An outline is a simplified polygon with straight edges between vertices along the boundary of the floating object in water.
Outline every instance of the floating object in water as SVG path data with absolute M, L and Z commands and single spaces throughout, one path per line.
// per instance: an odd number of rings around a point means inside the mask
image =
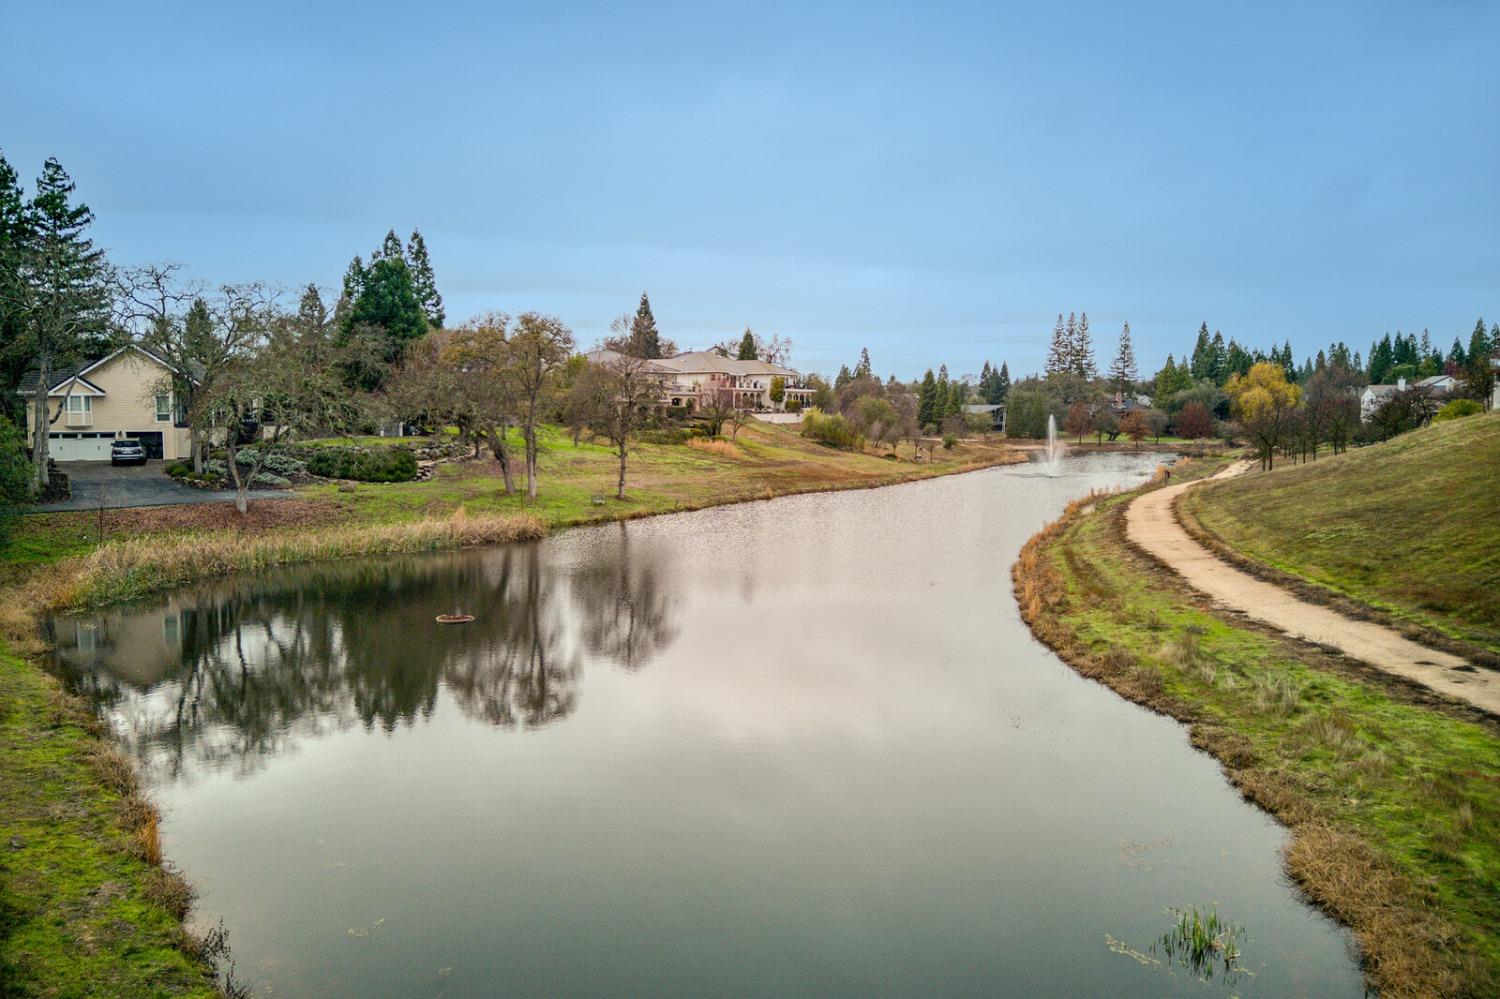
M 443 614 L 437 616 L 435 620 L 440 624 L 455 624 L 468 623 L 475 620 L 474 615 L 464 614 Z

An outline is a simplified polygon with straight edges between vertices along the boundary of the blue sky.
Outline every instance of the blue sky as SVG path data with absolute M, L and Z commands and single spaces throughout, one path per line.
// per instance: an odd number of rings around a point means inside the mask
M 635 4 L 69 4 L 66 22 L 50 4 L 7 5 L 0 34 L 0 150 L 29 179 L 47 155 L 59 156 L 98 215 L 98 236 L 117 262 L 181 261 L 203 280 L 336 284 L 350 256 L 376 247 L 387 229 L 424 231 L 452 320 L 487 309 L 554 311 L 589 344 L 647 288 L 664 335 L 700 347 L 750 327 L 793 338 L 798 368 L 830 371 L 868 345 L 878 372 L 908 377 L 943 360 L 958 374 L 1007 359 L 1014 374 L 1039 368 L 1057 312 L 1088 311 L 1103 365 L 1127 319 L 1144 369 L 1189 346 L 1200 321 L 1254 345 L 1290 339 L 1299 356 L 1339 337 L 1362 349 L 1385 330 L 1429 328 L 1442 345 L 1500 309 L 1500 2 L 1320 3 L 1316 4 Z

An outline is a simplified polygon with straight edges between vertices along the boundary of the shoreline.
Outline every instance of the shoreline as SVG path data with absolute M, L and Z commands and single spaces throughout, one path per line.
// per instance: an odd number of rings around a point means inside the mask
M 1185 725 L 1193 747 L 1215 758 L 1232 787 L 1287 828 L 1284 868 L 1306 901 L 1354 932 L 1367 985 L 1387 994 L 1487 994 L 1497 975 L 1493 956 L 1457 952 L 1474 943 L 1472 913 L 1462 910 L 1464 899 L 1438 897 L 1420 873 L 1422 864 L 1398 850 L 1367 817 L 1357 797 L 1386 795 L 1381 774 L 1362 787 L 1360 752 L 1326 768 L 1355 774 L 1341 800 L 1336 777 L 1294 755 L 1316 751 L 1290 745 L 1329 720 L 1358 727 L 1362 717 L 1333 710 L 1293 723 L 1303 704 L 1276 703 L 1276 690 L 1299 697 L 1291 679 L 1326 672 L 1329 690 L 1359 684 L 1372 701 L 1370 717 L 1389 718 L 1383 699 L 1408 712 L 1427 711 L 1441 731 L 1478 727 L 1493 737 L 1495 722 L 1363 666 L 1298 643 L 1239 615 L 1215 610 L 1125 537 L 1124 510 L 1130 500 L 1161 485 L 1157 481 L 1134 490 L 1071 504 L 1061 517 L 1028 540 L 1012 570 L 1014 592 L 1031 633 L 1081 676 L 1103 684 L 1133 703 Z M 1256 714 L 1262 689 L 1272 692 L 1265 718 Z M 1284 671 L 1280 657 L 1301 655 Z

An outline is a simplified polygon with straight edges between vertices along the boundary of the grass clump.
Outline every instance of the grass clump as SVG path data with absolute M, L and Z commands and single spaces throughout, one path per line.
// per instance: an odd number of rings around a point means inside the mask
M 1352 927 L 1360 944 L 1368 983 L 1382 994 L 1500 995 L 1500 742 L 1500 722 L 1463 705 L 1454 705 L 1313 646 L 1217 611 L 1125 540 L 1123 514 L 1128 495 L 1100 499 L 1086 515 L 1076 509 L 1027 543 L 1013 573 L 1023 616 L 1036 634 L 1077 670 L 1138 702 L 1189 724 L 1193 744 L 1217 757 L 1240 792 L 1284 821 L 1292 833 L 1284 860 L 1289 874 L 1315 903 Z

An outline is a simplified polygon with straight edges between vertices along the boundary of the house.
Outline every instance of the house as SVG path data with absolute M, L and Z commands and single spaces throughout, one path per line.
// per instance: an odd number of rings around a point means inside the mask
M 1454 376 L 1446 374 L 1440 374 L 1420 379 L 1414 383 L 1414 387 L 1419 388 L 1434 397 L 1449 394 L 1457 387 L 1458 381 Z
M 167 361 L 136 345 L 127 346 L 99 359 L 54 372 L 48 391 L 48 455 L 59 461 L 109 461 L 111 440 L 123 437 L 140 439 L 149 458 L 181 459 L 190 456 L 190 441 L 184 409 L 170 389 L 171 379 L 179 373 Z M 32 371 L 23 376 L 18 392 L 29 399 L 35 394 L 39 373 Z M 27 406 L 28 440 L 35 427 L 34 408 Z
M 1392 385 L 1384 384 L 1367 386 L 1360 395 L 1360 418 L 1362 422 L 1368 422 L 1376 410 L 1396 393 L 1406 389 L 1406 378 L 1400 378 L 1397 384 Z
M 1005 420 L 1005 408 L 1003 404 L 969 404 L 964 406 L 965 414 L 983 415 L 989 417 L 992 429 L 998 432 L 1004 430 Z
M 1151 409 L 1151 400 L 1149 396 L 1140 395 L 1126 396 L 1120 392 L 1116 392 L 1110 403 L 1110 409 L 1117 418 L 1121 417 L 1130 412 Z
M 689 410 L 699 407 L 708 395 L 721 390 L 732 393 L 737 408 L 765 412 L 782 411 L 790 401 L 799 407 L 808 403 L 815 394 L 814 390 L 803 386 L 800 374 L 792 369 L 760 360 L 740 360 L 726 357 L 714 351 L 691 351 L 668 358 L 646 360 L 647 369 L 660 376 L 662 384 L 661 404 L 665 407 Z M 591 363 L 603 363 L 622 355 L 602 348 L 585 355 Z M 772 383 L 776 377 L 783 380 L 783 399 L 778 403 L 771 399 Z

